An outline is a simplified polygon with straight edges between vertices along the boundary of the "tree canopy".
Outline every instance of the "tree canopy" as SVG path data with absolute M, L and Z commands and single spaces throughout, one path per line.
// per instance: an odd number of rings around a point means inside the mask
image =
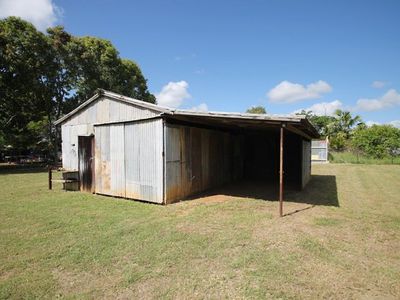
M 246 111 L 246 113 L 261 114 L 267 114 L 267 112 L 264 106 L 253 106 L 249 108 Z
M 48 29 L 46 34 L 39 31 L 30 23 L 16 17 L 9 17 L 0 21 L 0 145 L 9 145 L 15 149 L 27 149 L 54 152 L 58 149 L 57 132 L 53 125 L 54 121 L 93 95 L 98 88 L 109 90 L 144 101 L 155 103 L 157 99 L 148 91 L 147 82 L 138 65 L 133 61 L 121 58 L 118 52 L 110 41 L 94 37 L 76 37 L 68 33 L 60 26 Z
M 378 159 L 383 157 L 399 155 L 400 147 L 400 129 L 394 127 L 390 125 L 372 125 L 374 126 L 362 128 L 355 130 L 352 139 L 352 145 L 357 149 L 370 156 Z
M 328 137 L 330 148 L 337 151 L 341 151 L 346 149 L 362 153 L 368 156 L 379 159 L 384 157 L 400 155 L 400 129 L 394 127 L 390 125 L 374 125 L 369 127 L 362 121 L 361 117 L 357 115 L 353 116 L 349 111 L 336 110 L 333 116 L 318 116 L 309 111 L 303 110 L 298 114 L 305 115 L 316 128 L 322 137 Z

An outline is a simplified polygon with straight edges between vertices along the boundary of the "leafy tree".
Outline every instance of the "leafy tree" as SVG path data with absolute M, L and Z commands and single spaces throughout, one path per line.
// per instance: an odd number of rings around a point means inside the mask
M 321 116 L 313 115 L 310 119 L 311 122 L 317 130 L 322 137 L 325 137 L 330 135 L 330 123 L 331 125 L 333 121 L 334 123 L 334 118 L 331 116 Z
M 98 88 L 102 88 L 108 90 L 148 102 L 155 103 L 155 97 L 147 90 L 147 83 L 138 66 L 133 62 L 129 60 L 120 58 L 118 52 L 110 41 L 98 38 L 86 36 L 73 39 L 73 52 L 76 59 L 75 63 L 78 67 L 77 75 L 76 93 L 71 103 L 73 107 L 86 100 L 93 95 Z
M 329 147 L 334 150 L 337 151 L 343 151 L 346 147 L 348 143 L 348 140 L 345 133 L 343 132 L 338 132 L 334 134 L 336 135 L 332 135 L 329 140 Z
M 351 132 L 355 127 L 363 125 L 361 118 L 357 115 L 353 117 L 349 111 L 336 110 L 334 116 L 319 116 L 310 111 L 303 110 L 296 115 L 305 115 L 316 128 L 322 137 L 326 136 L 331 137 L 336 135 L 341 132 L 344 133 L 344 136 L 347 140 L 350 136 Z M 342 139 L 343 135 L 339 138 Z
M 352 139 L 352 144 L 353 146 L 369 156 L 376 158 L 380 158 L 392 156 L 396 155 L 400 149 L 400 129 L 394 127 L 390 125 L 372 125 L 374 126 L 359 129 L 354 131 Z
M 349 138 L 351 133 L 352 129 L 361 123 L 362 123 L 361 117 L 357 115 L 353 117 L 349 111 L 343 111 L 339 109 L 335 111 L 335 119 L 332 125 L 331 133 L 335 134 L 339 132 L 343 132 L 345 134 L 346 138 Z
M 336 110 L 334 116 L 319 116 L 315 115 L 312 111 L 307 111 L 303 110 L 297 115 L 305 115 L 310 121 L 314 126 L 322 137 L 328 137 L 330 141 L 329 145 L 331 149 L 338 151 L 342 151 L 348 147 L 350 143 L 351 133 L 356 129 L 366 127 L 359 116 L 352 116 L 350 112 L 340 110 Z
M 261 114 L 267 114 L 267 112 L 264 106 L 253 106 L 249 108 L 246 111 L 246 113 Z
M 122 67 L 121 74 L 122 76 L 121 81 L 122 83 L 120 92 L 125 95 L 129 96 L 133 98 L 141 100 L 155 104 L 156 100 L 155 96 L 148 91 L 147 82 L 142 73 L 138 65 L 134 62 L 130 60 L 126 59 L 122 59 Z
M 27 125 L 28 131 L 29 129 L 30 138 L 28 139 L 30 143 L 27 147 L 36 153 L 48 153 L 49 149 L 53 149 L 53 145 L 54 141 L 51 139 L 55 136 L 53 132 L 49 136 L 49 121 L 47 117 L 43 117 L 40 121 L 30 121 Z M 51 130 L 55 130 L 53 127 Z
M 315 114 L 311 111 L 307 111 L 303 110 L 299 113 L 296 114 L 299 115 L 304 115 L 307 119 L 311 120 L 310 121 L 317 130 L 321 137 L 325 137 L 330 135 L 330 124 L 334 123 L 335 118 L 331 116 L 319 116 Z
M 70 34 L 66 32 L 62 26 L 55 26 L 57 27 L 47 29 L 49 44 L 50 42 L 52 58 L 49 62 L 52 67 L 52 72 L 48 83 L 51 90 L 52 98 L 53 98 L 52 107 L 55 119 L 58 119 L 62 114 L 66 112 L 65 103 L 69 101 L 69 97 L 76 87 L 78 72 L 78 68 L 73 50 L 74 49 L 73 38 Z
M 93 95 L 97 88 L 102 88 L 108 90 L 115 90 L 119 83 L 119 76 L 120 62 L 117 51 L 109 41 L 93 37 L 80 37 L 78 38 L 74 38 L 73 52 L 76 59 L 76 63 L 78 67 L 78 78 L 76 88 L 76 94 L 75 99 L 79 102 L 83 102 Z
M 47 29 L 47 35 L 40 32 L 30 23 L 15 17 L 10 17 L 0 21 L 0 139 L 2 145 L 9 145 L 16 149 L 38 149 L 38 145 L 43 148 L 47 148 L 47 152 L 55 154 L 59 145 L 58 132 L 53 126 L 53 122 L 63 114 L 73 109 L 81 102 L 91 97 L 98 88 L 108 89 L 127 96 L 154 103 L 156 98 L 148 90 L 146 80 L 137 64 L 129 60 L 120 59 L 118 52 L 110 42 L 102 39 L 91 37 L 74 37 L 59 26 Z
M 303 109 L 301 111 L 296 113 L 296 115 L 300 115 L 304 116 L 308 119 L 310 119 L 314 116 L 316 115 L 311 111 L 312 110 L 307 111 Z
M 357 115 L 353 117 L 349 111 L 336 110 L 331 122 L 327 126 L 327 130 L 326 134 L 330 140 L 330 145 L 331 149 L 338 151 L 342 151 L 349 147 L 351 135 L 355 128 L 359 126 L 362 127 L 362 122 L 361 117 Z
M 4 133 L 3 134 L 2 130 L 0 130 L 0 150 L 4 148 L 5 144 L 5 140 Z
M 26 149 L 30 143 L 29 137 L 31 136 L 27 124 L 32 121 L 39 121 L 45 116 L 48 105 L 47 101 L 50 93 L 46 85 L 48 81 L 49 74 L 50 48 L 45 35 L 35 29 L 33 25 L 13 16 L 4 20 L 0 20 L 0 127 L 2 128 L 5 144 L 11 145 L 16 149 Z

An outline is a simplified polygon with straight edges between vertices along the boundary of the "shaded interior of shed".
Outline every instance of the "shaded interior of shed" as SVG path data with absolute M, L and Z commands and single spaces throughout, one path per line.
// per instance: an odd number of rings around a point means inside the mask
M 243 179 L 272 182 L 274 183 L 279 181 L 280 143 L 280 133 L 279 129 L 270 129 L 272 130 L 258 131 L 248 130 L 243 133 L 244 138 L 243 149 L 244 153 L 243 162 L 244 166 L 243 175 Z M 284 174 L 286 183 L 296 187 L 301 187 L 302 140 L 301 137 L 285 130 L 284 135 Z
M 182 118 L 167 119 L 166 174 L 166 199 L 168 203 L 183 199 L 191 195 L 198 194 L 214 188 L 234 182 L 240 183 L 247 182 L 268 187 L 277 186 L 279 181 L 280 143 L 280 127 L 276 125 L 247 125 L 217 120 L 216 122 L 199 120 L 193 123 L 193 116 L 190 121 Z M 302 137 L 285 129 L 284 136 L 284 173 L 285 185 L 297 189 L 301 188 L 302 177 Z

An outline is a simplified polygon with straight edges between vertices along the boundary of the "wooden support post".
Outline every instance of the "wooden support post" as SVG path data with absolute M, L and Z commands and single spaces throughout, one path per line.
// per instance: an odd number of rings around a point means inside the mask
M 50 165 L 48 168 L 48 185 L 50 191 L 52 188 L 52 170 Z
M 280 156 L 279 175 L 279 214 L 281 218 L 283 215 L 283 149 L 284 129 L 284 125 L 282 125 L 282 126 L 280 129 Z

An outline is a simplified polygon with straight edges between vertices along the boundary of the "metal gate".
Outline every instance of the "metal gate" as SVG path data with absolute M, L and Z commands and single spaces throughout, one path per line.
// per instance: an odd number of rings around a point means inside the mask
M 82 191 L 94 193 L 94 136 L 78 136 L 78 160 L 79 170 L 80 190 Z

